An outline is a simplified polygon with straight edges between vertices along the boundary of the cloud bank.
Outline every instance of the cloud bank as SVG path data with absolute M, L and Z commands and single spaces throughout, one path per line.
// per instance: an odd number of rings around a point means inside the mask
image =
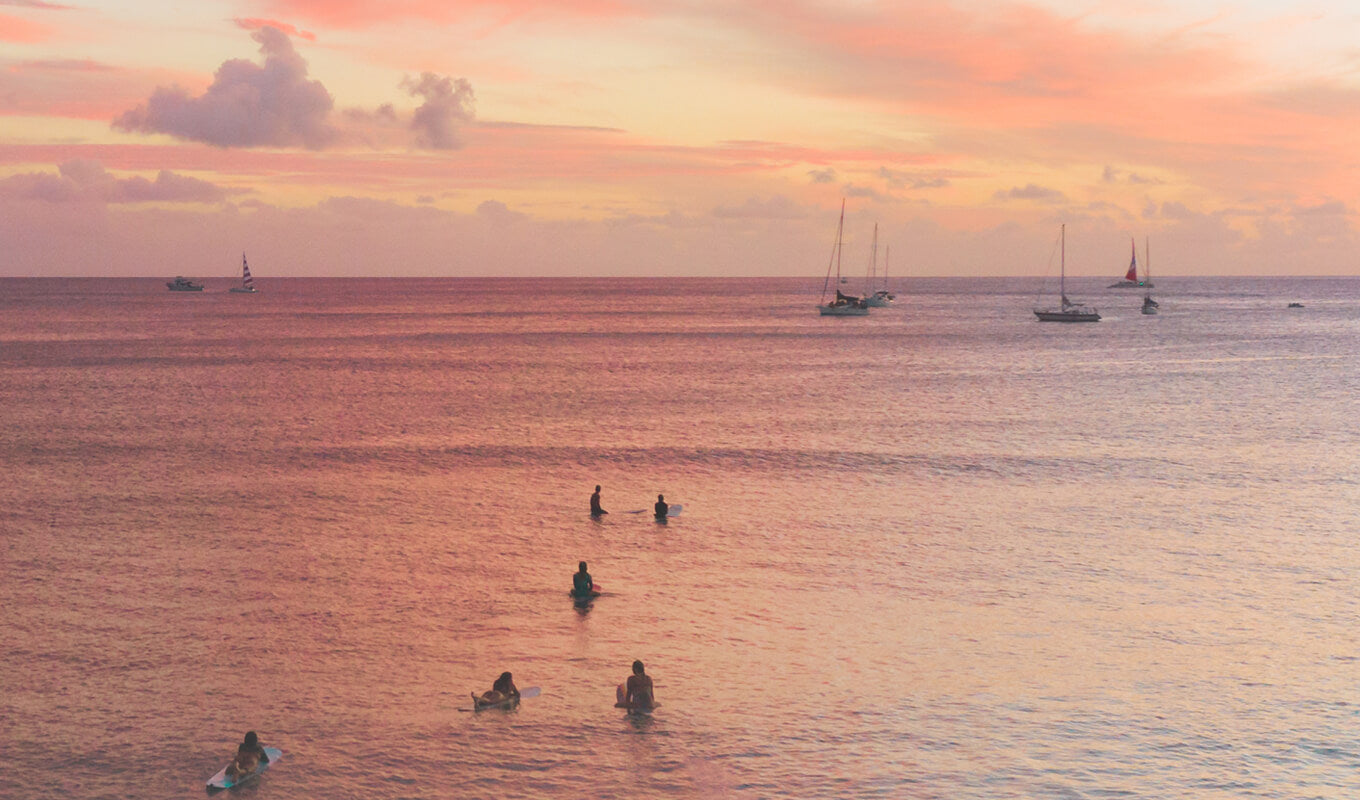
M 58 165 L 58 173 L 24 173 L 0 180 L 0 199 L 33 200 L 53 203 L 92 202 L 115 204 L 159 202 L 180 203 L 215 203 L 226 199 L 228 191 L 210 182 L 164 170 L 159 171 L 154 181 L 138 176 L 120 179 L 107 172 L 97 160 L 72 160 Z

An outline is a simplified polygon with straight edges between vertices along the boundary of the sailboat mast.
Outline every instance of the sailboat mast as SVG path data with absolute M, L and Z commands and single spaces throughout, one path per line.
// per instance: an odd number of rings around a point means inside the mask
M 1060 226 L 1060 296 L 1063 303 L 1066 304 L 1065 287 L 1065 223 Z
M 836 244 L 836 264 L 837 290 L 839 293 L 839 287 L 841 276 L 841 255 L 843 248 L 843 229 L 844 207 L 844 199 L 838 225 L 838 230 Z
M 845 201 L 843 198 L 842 205 L 836 238 L 831 256 L 828 266 L 828 270 L 821 298 L 823 302 L 826 297 L 828 285 L 830 281 L 831 269 L 834 263 L 836 267 L 837 281 L 837 291 L 839 291 L 839 280 L 840 276 L 839 263 L 839 256 L 843 227 Z
M 865 295 L 869 295 L 873 293 L 876 276 L 876 264 L 877 232 L 878 226 L 875 222 L 873 237 L 871 247 L 871 257 L 868 275 L 867 277 Z
M 1145 267 L 1144 283 L 1145 287 L 1145 298 L 1150 297 L 1151 280 L 1150 255 L 1150 246 L 1149 239 L 1145 236 L 1145 258 L 1146 262 Z

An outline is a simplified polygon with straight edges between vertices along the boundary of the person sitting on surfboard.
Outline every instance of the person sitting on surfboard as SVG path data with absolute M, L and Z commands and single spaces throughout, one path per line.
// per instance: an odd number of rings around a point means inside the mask
M 474 703 L 482 705 L 493 705 L 510 700 L 519 700 L 520 693 L 514 684 L 511 672 L 503 672 L 493 685 L 492 689 L 484 693 L 479 697 L 473 693 Z
M 243 741 L 238 747 L 238 751 L 234 760 L 227 768 L 227 776 L 233 779 L 253 773 L 260 764 L 269 762 L 269 758 L 263 747 L 259 744 L 256 732 L 250 731 L 245 734 Z
M 631 711 L 638 710 L 651 710 L 656 704 L 654 700 L 652 679 L 644 673 L 644 664 L 639 660 L 635 660 L 632 665 L 633 674 L 629 676 L 625 684 L 621 684 L 617 689 L 616 696 L 616 707 L 626 708 Z
M 597 485 L 590 499 L 590 512 L 592 516 L 597 517 L 609 513 L 602 508 L 600 495 L 601 486 Z
M 656 519 L 663 519 L 667 518 L 669 510 L 669 506 L 664 500 L 664 496 L 659 493 L 658 499 L 654 507 L 654 511 Z
M 579 563 L 578 572 L 573 575 L 573 587 L 572 594 L 579 598 L 585 598 L 592 595 L 594 587 L 593 579 L 587 571 L 587 564 L 584 560 Z

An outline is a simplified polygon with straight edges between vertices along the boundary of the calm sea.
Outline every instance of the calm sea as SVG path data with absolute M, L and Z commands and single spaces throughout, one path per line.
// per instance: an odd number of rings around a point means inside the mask
M 1105 321 L 1076 327 L 1035 322 L 1038 280 L 902 280 L 897 306 L 857 320 L 816 316 L 820 280 L 259 280 L 260 295 L 166 292 L 163 280 L 0 280 L 0 675 L 0 796 L 25 799 L 198 797 L 247 729 L 287 755 L 243 795 L 257 800 L 331 798 L 1349 798 L 1360 796 L 1360 402 L 1360 280 L 1158 278 L 1159 316 L 1139 315 L 1140 294 L 1073 280 L 1068 292 L 1099 307 Z M 652 718 L 630 719 L 611 705 L 633 659 L 644 660 L 662 706 Z M 543 693 L 512 711 L 468 713 L 469 698 L 506 670 Z M 579 609 L 566 594 L 581 559 L 607 594 Z M 685 511 L 664 525 L 645 514 L 659 492 Z M 596 483 L 611 514 L 597 522 L 586 513 Z

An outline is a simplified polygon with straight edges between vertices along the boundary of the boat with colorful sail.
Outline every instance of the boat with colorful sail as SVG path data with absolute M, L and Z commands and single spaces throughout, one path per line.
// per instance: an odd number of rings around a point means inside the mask
M 232 293 L 256 293 L 257 291 L 253 283 L 253 278 L 250 272 L 245 253 L 243 253 L 242 262 L 242 286 L 238 287 L 233 287 L 228 290 Z
M 1129 267 L 1124 278 L 1110 285 L 1106 288 L 1152 288 L 1152 284 L 1149 277 L 1142 281 L 1138 279 L 1137 273 L 1136 246 L 1131 236 L 1131 259 Z

